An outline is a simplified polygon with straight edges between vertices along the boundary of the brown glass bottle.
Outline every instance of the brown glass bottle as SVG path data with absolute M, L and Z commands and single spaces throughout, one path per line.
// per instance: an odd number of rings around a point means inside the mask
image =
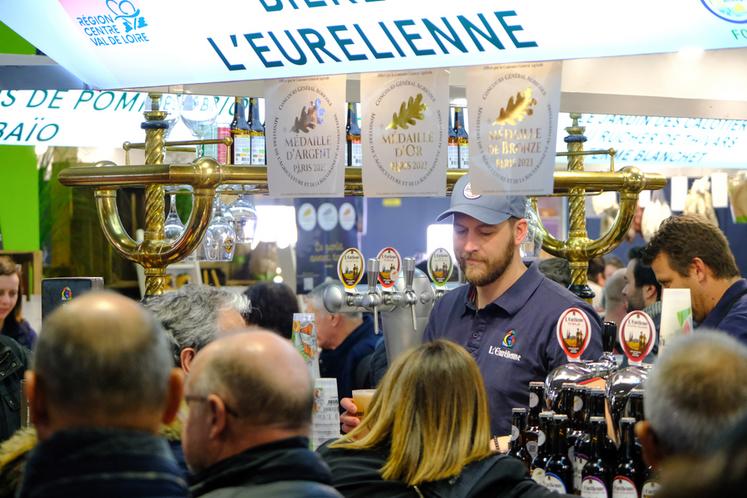
M 454 129 L 457 137 L 458 153 L 458 167 L 462 169 L 468 168 L 469 164 L 469 140 L 468 135 L 464 126 L 463 110 L 460 106 L 455 108 L 454 123 Z
M 542 411 L 539 416 L 539 428 L 537 446 L 537 455 L 532 461 L 530 477 L 538 483 L 544 485 L 545 483 L 545 470 L 546 464 L 551 455 L 551 451 L 553 424 L 553 419 L 554 413 L 551 411 Z
M 525 439 L 526 421 L 527 413 L 525 408 L 514 408 L 512 411 L 512 417 L 511 438 L 509 454 L 520 460 L 525 465 L 527 472 L 530 470 L 532 459 L 527 450 L 525 444 Z
M 604 458 L 605 448 L 605 444 L 607 437 L 607 427 L 605 417 L 591 417 L 590 424 L 591 441 L 589 458 L 587 462 L 584 466 L 581 473 L 582 479 L 580 493 L 582 497 L 589 498 L 610 498 L 610 492 L 612 477 L 612 469 Z
M 525 441 L 526 447 L 533 460 L 537 455 L 537 447 L 538 435 L 540 430 L 539 423 L 539 415 L 545 406 L 544 397 L 544 382 L 529 382 L 529 409 L 527 421 L 527 427 L 525 433 Z
M 568 438 L 569 450 L 569 457 L 574 469 L 574 494 L 580 494 L 581 480 L 581 472 L 589 457 L 590 445 L 590 438 L 587 430 L 589 389 L 582 386 L 577 386 L 574 390 L 573 415 L 571 419 L 571 424 Z
M 645 476 L 645 469 L 638 456 L 635 446 L 635 440 L 634 431 L 635 419 L 628 417 L 623 417 L 620 422 L 621 442 L 618 455 L 618 460 L 612 484 L 612 498 L 639 498 Z
M 459 147 L 457 134 L 454 125 L 454 117 L 455 109 L 450 107 L 449 110 L 448 149 L 448 168 L 453 169 L 459 168 Z
M 230 149 L 230 160 L 232 164 L 240 165 L 245 164 L 251 164 L 251 142 L 249 125 L 245 117 L 245 109 L 241 97 L 235 97 L 233 120 L 230 125 L 230 133 L 233 139 L 233 142 Z
M 251 164 L 256 165 L 261 165 L 266 164 L 266 145 L 265 130 L 264 126 L 261 122 L 259 112 L 259 99 L 252 96 L 249 100 L 248 122 L 251 140 Z
M 606 418 L 606 410 L 605 412 L 606 400 L 604 389 L 594 388 L 590 390 L 589 409 L 589 417 L 601 417 Z M 605 440 L 605 457 L 608 462 L 616 462 L 617 458 L 617 449 L 613 441 L 608 436 Z
M 362 162 L 361 130 L 358 124 L 357 112 L 355 103 L 349 102 L 347 110 L 346 135 L 346 165 L 353 167 L 362 167 Z
M 567 440 L 568 422 L 568 415 L 560 414 L 554 416 L 555 431 L 554 432 L 554 451 L 547 463 L 545 469 L 545 485 L 548 489 L 563 494 L 572 492 L 573 487 L 573 467 L 571 462 L 568 457 L 568 444 Z

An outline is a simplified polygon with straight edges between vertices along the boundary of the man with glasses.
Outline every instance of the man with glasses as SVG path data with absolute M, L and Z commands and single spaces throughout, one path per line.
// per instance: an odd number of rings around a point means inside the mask
M 319 456 L 309 449 L 309 436 L 312 418 L 313 386 L 306 364 L 290 342 L 269 331 L 254 329 L 249 332 L 235 334 L 214 340 L 195 356 L 185 389 L 185 400 L 191 408 L 181 436 L 185 457 L 192 472 L 191 489 L 193 497 L 254 496 L 266 498 L 283 497 L 340 497 L 330 485 L 330 472 Z

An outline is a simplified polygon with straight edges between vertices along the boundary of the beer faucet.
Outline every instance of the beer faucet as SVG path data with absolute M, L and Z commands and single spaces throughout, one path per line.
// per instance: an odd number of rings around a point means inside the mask
M 413 288 L 413 284 L 414 280 L 416 263 L 414 258 L 407 257 L 403 259 L 404 278 L 405 282 L 404 301 L 410 308 L 412 316 L 412 320 L 413 330 L 417 330 L 417 324 L 416 311 L 415 307 L 418 301 L 418 297 Z
M 377 284 L 379 272 L 379 261 L 375 258 L 370 258 L 367 262 L 367 270 L 368 290 L 361 300 L 361 306 L 373 311 L 374 327 L 374 331 L 376 335 L 380 334 L 378 320 L 378 309 L 382 302 L 382 298 L 377 289 Z

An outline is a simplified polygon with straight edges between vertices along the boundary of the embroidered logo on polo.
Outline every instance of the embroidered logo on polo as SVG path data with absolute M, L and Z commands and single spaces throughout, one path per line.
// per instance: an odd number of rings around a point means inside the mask
M 521 361 L 522 355 L 511 351 L 511 349 L 516 345 L 517 337 L 515 329 L 510 329 L 505 334 L 502 341 L 501 346 L 489 346 L 489 354 L 499 357 L 509 359 L 516 362 Z
M 507 348 L 511 349 L 514 347 L 516 340 L 516 334 L 514 329 L 510 329 L 512 330 L 507 331 L 503 338 L 502 345 Z

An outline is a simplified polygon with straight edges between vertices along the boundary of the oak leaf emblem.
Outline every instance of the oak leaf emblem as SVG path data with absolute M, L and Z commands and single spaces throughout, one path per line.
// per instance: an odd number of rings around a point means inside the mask
M 387 125 L 387 129 L 407 129 L 411 126 L 416 124 L 420 120 L 424 120 L 424 113 L 427 107 L 422 101 L 423 97 L 421 93 L 418 93 L 415 98 L 410 97 L 406 103 L 402 102 L 398 114 L 397 112 L 393 113 L 391 122 Z
M 537 104 L 537 100 L 532 97 L 532 90 L 530 86 L 524 90 L 517 93 L 516 96 L 511 96 L 508 101 L 505 108 L 501 108 L 498 116 L 492 125 L 515 125 L 524 120 L 527 116 L 531 116 L 534 111 L 533 106 Z
M 306 133 L 315 128 L 317 124 L 321 122 L 318 116 L 318 108 L 316 103 L 311 103 L 308 107 L 304 106 L 301 111 L 299 116 L 294 119 L 294 124 L 290 131 L 297 133 L 301 132 Z

